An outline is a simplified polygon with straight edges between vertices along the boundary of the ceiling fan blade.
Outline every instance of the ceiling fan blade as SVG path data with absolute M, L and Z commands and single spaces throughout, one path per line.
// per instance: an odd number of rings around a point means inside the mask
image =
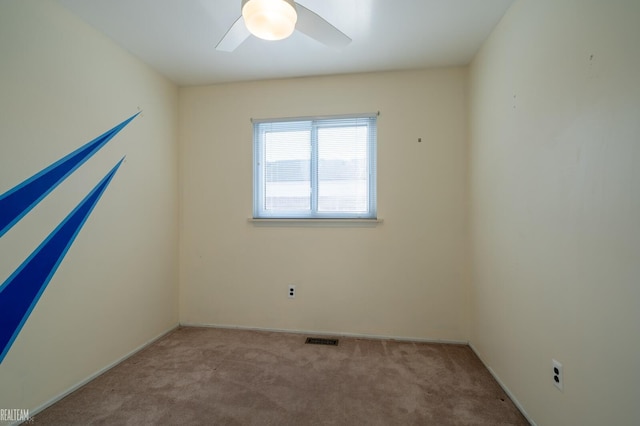
M 250 33 L 245 24 L 242 16 L 240 16 L 230 28 L 223 37 L 218 43 L 215 48 L 216 50 L 228 52 L 232 52 L 250 36 Z
M 296 8 L 298 16 L 296 26 L 297 30 L 332 48 L 338 49 L 347 46 L 351 41 L 351 39 L 323 18 L 314 12 L 298 3 L 296 3 Z

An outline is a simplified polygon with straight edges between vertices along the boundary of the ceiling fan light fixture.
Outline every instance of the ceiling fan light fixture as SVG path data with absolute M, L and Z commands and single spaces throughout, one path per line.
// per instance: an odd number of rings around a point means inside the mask
M 242 7 L 242 15 L 246 26 L 250 33 L 261 39 L 268 40 L 280 40 L 289 37 L 294 31 L 297 20 L 297 14 L 293 0 L 243 0 Z

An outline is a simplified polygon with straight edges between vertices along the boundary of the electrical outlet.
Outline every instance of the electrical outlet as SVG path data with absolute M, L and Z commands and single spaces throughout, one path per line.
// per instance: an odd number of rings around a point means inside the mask
M 288 288 L 288 298 L 294 299 L 296 295 L 296 286 L 294 285 L 289 285 Z
M 561 391 L 563 391 L 563 367 L 561 363 L 554 359 L 552 359 L 552 370 L 553 384 Z

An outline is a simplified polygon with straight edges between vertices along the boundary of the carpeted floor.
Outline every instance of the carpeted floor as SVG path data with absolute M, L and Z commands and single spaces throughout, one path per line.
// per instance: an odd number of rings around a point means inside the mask
M 338 346 L 304 344 L 306 336 L 297 334 L 206 328 L 183 327 L 176 330 L 34 417 L 35 425 L 371 425 L 525 425 L 529 424 L 468 346 L 460 345 L 340 338 Z

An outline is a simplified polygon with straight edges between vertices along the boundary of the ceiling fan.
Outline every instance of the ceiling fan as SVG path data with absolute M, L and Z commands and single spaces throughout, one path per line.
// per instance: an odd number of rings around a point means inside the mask
M 342 48 L 350 43 L 351 39 L 319 15 L 293 0 L 241 0 L 241 6 L 242 14 L 233 24 L 216 46 L 216 50 L 230 52 L 234 50 L 251 35 L 267 40 L 280 40 L 289 36 L 293 31 L 297 30 L 318 41 L 332 48 Z

